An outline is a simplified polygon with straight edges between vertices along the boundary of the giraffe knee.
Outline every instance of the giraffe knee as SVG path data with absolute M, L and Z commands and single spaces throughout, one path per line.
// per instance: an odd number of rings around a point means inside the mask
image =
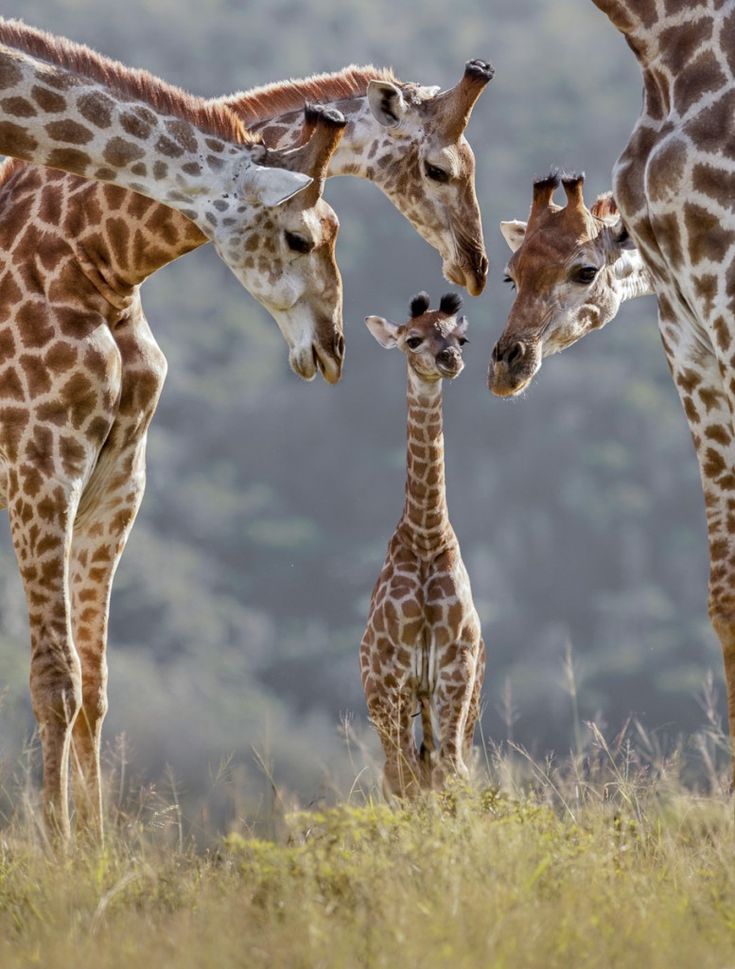
M 89 687 L 85 681 L 82 690 L 82 713 L 92 732 L 104 720 L 108 711 L 108 700 L 106 687 L 98 684 Z
M 73 724 L 82 706 L 83 696 L 81 670 L 77 661 L 61 666 L 56 664 L 39 669 L 39 662 L 32 662 L 31 673 L 31 684 L 32 704 L 35 717 L 40 725 L 52 723 L 68 725 Z

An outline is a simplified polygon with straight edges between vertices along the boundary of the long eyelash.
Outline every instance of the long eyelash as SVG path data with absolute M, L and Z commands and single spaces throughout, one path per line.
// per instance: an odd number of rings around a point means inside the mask
M 506 274 L 504 277 L 503 281 L 506 283 L 510 284 L 512 289 L 514 290 L 516 289 L 516 285 L 514 281 L 510 276 Z

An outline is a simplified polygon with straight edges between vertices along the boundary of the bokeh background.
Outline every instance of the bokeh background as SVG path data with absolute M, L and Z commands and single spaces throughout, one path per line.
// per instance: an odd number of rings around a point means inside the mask
M 432 0 L 398 4 L 390 0 L 126 0 L 4 0 L 1 13 L 59 33 L 207 96 L 359 62 L 393 66 L 399 78 L 451 87 L 471 56 L 490 59 L 498 73 L 476 108 L 468 133 L 478 161 L 477 183 L 491 259 L 488 292 L 466 306 L 472 329 L 465 373 L 445 394 L 449 505 L 474 587 L 489 653 L 482 732 L 493 741 L 512 736 L 539 755 L 571 748 L 575 725 L 564 655 L 574 658 L 580 720 L 593 718 L 613 732 L 632 714 L 661 736 L 687 735 L 703 721 L 699 697 L 708 669 L 721 681 L 721 659 L 706 617 L 706 551 L 703 506 L 689 435 L 660 349 L 652 298 L 629 305 L 607 329 L 546 364 L 530 392 L 512 403 L 493 399 L 484 387 L 488 354 L 503 325 L 511 297 L 502 280 L 506 251 L 496 223 L 528 213 L 532 179 L 555 165 L 587 171 L 587 196 L 608 188 L 611 168 L 637 116 L 641 93 L 637 65 L 623 41 L 588 0 Z M 340 725 L 346 716 L 371 749 L 356 658 L 371 588 L 402 505 L 404 474 L 404 361 L 379 349 L 361 322 L 367 312 L 402 318 L 411 294 L 425 288 L 436 298 L 447 289 L 435 254 L 372 185 L 352 179 L 331 180 L 325 193 L 342 218 L 338 254 L 344 276 L 347 361 L 342 385 L 304 384 L 291 373 L 277 328 L 206 247 L 160 272 L 143 287 L 146 312 L 171 368 L 150 437 L 148 493 L 115 582 L 110 640 L 110 710 L 105 733 L 109 752 L 121 746 L 138 782 L 160 778 L 168 765 L 188 804 L 206 799 L 224 757 L 248 791 L 262 791 L 254 748 L 271 763 L 276 780 L 308 803 L 355 777 L 363 755 L 347 747 Z M 33 728 L 27 683 L 29 649 L 24 600 L 3 515 L 0 554 L 0 758 L 11 769 Z

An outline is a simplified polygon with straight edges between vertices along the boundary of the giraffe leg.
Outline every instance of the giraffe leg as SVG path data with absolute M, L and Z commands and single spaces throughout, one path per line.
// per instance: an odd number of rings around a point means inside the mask
M 366 696 L 370 718 L 378 733 L 385 756 L 383 776 L 383 789 L 385 796 L 414 797 L 420 789 L 422 771 L 413 734 L 413 708 L 416 702 L 411 690 L 390 695 L 370 691 Z
M 369 627 L 361 645 L 360 656 L 363 688 L 370 718 L 377 731 L 385 756 L 383 776 L 383 789 L 386 796 L 411 796 L 417 793 L 420 786 L 421 768 L 413 732 L 413 717 L 416 705 L 415 691 L 409 687 L 407 680 L 408 670 L 399 676 L 394 666 L 382 667 L 381 656 L 390 657 L 395 651 L 386 640 L 376 637 Z
M 45 818 L 48 832 L 54 840 L 67 840 L 69 835 L 68 778 L 71 731 L 81 704 L 81 667 L 73 640 L 68 589 L 68 566 L 73 520 L 81 487 L 81 482 L 70 483 L 53 477 L 42 477 L 36 467 L 28 463 L 8 471 L 8 507 L 11 533 L 28 604 L 31 641 L 30 686 L 33 710 L 39 726 L 43 760 L 43 794 Z
M 89 493 L 99 496 L 88 504 L 82 503 L 74 528 L 70 567 L 70 581 L 74 635 L 82 666 L 82 707 L 74 726 L 73 772 L 75 783 L 75 803 L 79 826 L 102 837 L 102 796 L 100 758 L 102 725 L 107 711 L 107 640 L 110 597 L 114 576 L 141 503 L 145 487 L 145 465 L 147 430 L 158 402 L 166 371 L 166 362 L 154 339 L 139 305 L 114 331 L 122 363 L 122 386 L 118 414 L 101 453 Z
M 477 679 L 479 642 L 460 642 L 455 649 L 441 651 L 437 658 L 437 673 L 434 694 L 434 704 L 440 732 L 440 744 L 438 761 L 432 773 L 432 787 L 439 788 L 444 784 L 448 776 L 454 775 L 464 778 L 468 776 L 468 771 L 464 758 L 466 748 L 468 725 L 476 692 L 475 687 Z M 443 653 L 452 652 L 452 661 L 446 661 Z M 474 727 L 474 720 L 469 734 L 471 738 Z M 477 693 L 479 703 L 479 687 Z
M 74 531 L 70 564 L 70 579 L 74 636 L 81 663 L 82 675 L 82 707 L 73 727 L 73 773 L 75 784 L 75 804 L 79 826 L 102 837 L 102 798 L 100 764 L 101 732 L 107 709 L 107 663 L 106 654 L 110 597 L 113 579 L 142 499 L 145 483 L 145 454 L 142 446 L 135 455 L 134 468 L 130 473 L 126 470 L 116 477 L 119 487 L 107 489 L 102 500 L 79 516 Z M 130 461 L 123 461 L 121 467 L 126 468 Z
M 484 641 L 480 638 L 475 677 L 464 732 L 463 756 L 466 764 L 469 760 L 472 754 L 473 741 L 476 724 L 479 718 L 481 695 L 484 678 L 486 662 L 486 651 Z
M 703 347 L 701 339 L 687 328 L 680 327 L 668 312 L 665 303 L 660 301 L 660 326 L 670 368 L 689 422 L 698 461 L 705 502 L 710 563 L 709 582 L 709 616 L 722 647 L 728 704 L 728 716 L 731 745 L 735 734 L 735 397 L 725 377 L 729 363 L 718 359 L 718 349 Z

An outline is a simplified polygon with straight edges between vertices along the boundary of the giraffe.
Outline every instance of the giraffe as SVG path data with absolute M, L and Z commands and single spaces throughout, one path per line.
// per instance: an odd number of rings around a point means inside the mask
M 589 210 L 583 203 L 581 175 L 563 180 L 569 202 L 563 209 L 550 201 L 559 177 L 553 176 L 536 184 L 529 224 L 517 221 L 500 224 L 512 252 L 507 278 L 518 291 L 505 328 L 492 353 L 489 371 L 490 390 L 501 398 L 523 392 L 538 371 L 544 357 L 560 351 L 613 320 L 623 300 L 651 294 L 658 295 L 659 323 L 663 345 L 683 406 L 697 456 L 705 501 L 710 557 L 709 607 L 712 623 L 722 645 L 727 688 L 730 736 L 735 738 L 735 721 L 733 716 L 734 658 L 725 610 L 733 592 L 732 533 L 735 529 L 735 500 L 729 496 L 735 487 L 735 453 L 731 453 L 735 425 L 730 402 L 735 376 L 735 359 L 726 359 L 731 340 L 726 305 L 715 288 L 709 317 L 682 316 L 672 290 L 662 283 L 646 253 L 635 248 L 611 192 L 598 198 Z M 694 288 L 714 269 L 714 261 L 694 260 L 699 267 Z M 684 293 L 691 294 L 685 272 L 677 278 Z M 682 259 L 681 267 L 689 270 L 690 259 Z
M 109 601 L 113 577 L 142 498 L 145 478 L 145 442 L 165 373 L 165 362 L 142 311 L 139 284 L 161 265 L 207 241 L 206 235 L 181 213 L 121 187 L 89 181 L 54 170 L 15 161 L 0 186 L 0 204 L 10 225 L 33 221 L 43 242 L 46 263 L 62 264 L 69 285 L 50 293 L 40 285 L 32 295 L 51 317 L 73 305 L 79 317 L 97 313 L 100 295 L 113 322 L 110 329 L 121 356 L 121 404 L 101 452 L 109 473 L 95 476 L 93 489 L 84 490 L 85 518 L 75 520 L 72 547 L 72 592 L 80 585 L 84 597 L 72 594 L 71 611 L 74 642 L 82 664 L 83 711 L 74 724 L 75 801 L 81 821 L 101 823 L 99 755 L 102 723 L 106 709 L 106 648 Z M 484 285 L 487 268 L 479 210 L 474 189 L 474 157 L 462 133 L 476 100 L 493 72 L 484 62 L 469 62 L 458 86 L 440 96 L 432 89 L 398 82 L 389 71 L 366 67 L 276 84 L 217 100 L 217 108 L 233 110 L 247 126 L 255 125 L 272 146 L 282 145 L 281 153 L 268 150 L 283 164 L 310 172 L 309 160 L 293 150 L 307 140 L 320 116 L 308 109 L 303 125 L 303 102 L 314 101 L 328 112 L 339 105 L 348 123 L 329 161 L 328 174 L 356 174 L 383 185 L 391 171 L 389 198 L 448 259 L 448 273 L 469 274 L 468 288 L 479 293 Z M 297 224 L 281 234 L 269 252 L 269 261 L 299 259 L 314 243 L 314 227 Z M 23 274 L 36 253 L 22 252 L 12 249 L 15 271 Z M 397 127 L 382 111 L 383 96 L 393 101 L 401 122 Z M 429 178 L 428 151 L 434 163 L 444 164 L 449 177 Z M 101 534 L 87 535 L 103 522 Z M 296 207 L 304 192 L 287 205 Z M 100 580 L 90 581 L 92 567 Z M 103 570 L 98 556 L 105 555 Z
M 411 315 L 403 326 L 374 315 L 364 321 L 382 348 L 399 348 L 406 356 L 408 380 L 408 431 L 406 496 L 403 513 L 389 543 L 385 561 L 373 591 L 368 621 L 360 649 L 361 677 L 370 717 L 378 732 L 385 755 L 383 785 L 386 795 L 411 796 L 424 786 L 440 787 L 447 775 L 467 775 L 466 762 L 478 716 L 485 663 L 485 649 L 468 578 L 457 539 L 449 520 L 446 500 L 442 418 L 442 379 L 455 379 L 463 369 L 461 348 L 466 342 L 467 318 L 459 316 L 462 300 L 452 292 L 442 297 L 438 310 L 431 311 L 429 296 L 421 292 L 411 301 Z M 413 734 L 413 718 L 417 703 L 422 714 L 422 747 L 417 751 Z M 435 751 L 434 732 L 440 741 Z
M 704 493 L 710 562 L 709 587 L 709 615 L 723 652 L 731 743 L 735 737 L 735 380 L 733 301 L 735 297 L 735 218 L 732 207 L 732 161 L 735 151 L 731 120 L 735 94 L 735 0 L 592 0 L 622 34 L 639 62 L 643 83 L 643 101 L 640 115 L 613 171 L 613 194 L 622 222 L 648 271 L 648 278 L 657 297 L 659 329 L 666 357 L 691 431 Z M 519 364 L 507 358 L 508 341 L 501 337 L 491 368 L 491 389 L 498 364 L 513 371 Z M 525 326 L 515 319 L 516 342 L 527 344 Z M 550 320 L 555 309 L 552 297 L 546 301 Z M 528 320 L 528 332 L 538 337 L 538 330 Z M 589 290 L 592 301 L 598 283 L 592 282 Z
M 124 166 L 118 183 L 100 186 L 111 211 L 123 212 L 121 203 L 133 198 L 138 219 L 147 213 L 159 235 L 158 247 L 147 247 L 120 214 L 106 225 L 120 257 L 116 265 L 106 260 L 99 234 L 93 230 L 96 210 L 87 191 L 94 184 L 77 178 L 73 205 L 53 188 L 68 176 L 48 169 L 43 179 L 31 175 L 45 170 L 8 160 L 0 172 L 0 506 L 8 506 L 12 537 L 28 601 L 31 628 L 31 694 L 43 744 L 44 801 L 49 830 L 65 839 L 69 833 L 67 783 L 70 746 L 74 737 L 79 815 L 101 832 L 99 734 L 106 709 L 106 636 L 111 580 L 144 491 L 146 431 L 167 369 L 142 312 L 136 283 L 156 268 L 202 242 L 202 230 L 181 213 L 120 187 L 128 184 Z M 307 111 L 306 127 L 314 136 L 299 148 L 272 154 L 311 173 L 294 199 L 262 219 L 256 205 L 242 206 L 255 225 L 251 234 L 245 225 L 239 238 L 256 255 L 261 244 L 268 252 L 269 236 L 295 230 L 315 240 L 313 253 L 302 253 L 291 282 L 304 275 L 307 289 L 315 293 L 335 370 L 342 364 L 341 289 L 334 259 L 335 216 L 319 198 L 329 157 L 344 129 L 343 118 L 329 111 Z M 105 89 L 90 85 L 78 64 L 75 73 L 48 68 L 23 52 L 0 45 L 0 108 L 21 113 L 14 117 L 45 116 L 33 107 L 40 100 L 58 110 L 47 127 L 60 123 L 61 103 L 53 100 L 58 92 L 73 90 L 78 100 L 92 92 L 111 108 L 107 133 L 114 137 L 117 65 L 90 60 L 88 71 L 107 70 Z M 165 122 L 172 139 L 179 119 L 188 139 L 200 137 L 189 119 L 193 111 L 175 90 L 162 88 L 154 103 L 165 94 L 182 119 L 174 115 Z M 15 122 L 0 122 L 0 149 L 19 143 Z M 167 213 L 175 214 L 191 231 L 180 236 L 168 232 Z M 26 99 L 19 91 L 18 72 L 38 78 Z M 33 31 L 24 40 L 35 49 L 49 37 Z M 70 57 L 67 47 L 54 44 L 50 51 L 57 57 Z M 308 312 L 294 319 L 304 334 L 308 330 Z M 279 178 L 293 173 L 266 168 L 261 173 Z M 151 126 L 158 123 L 153 108 L 144 116 Z M 174 152 L 173 172 L 186 151 Z M 75 57 L 97 57 L 74 47 Z M 36 137 L 27 130 L 24 152 Z M 126 95 L 125 109 L 138 110 Z
M 276 83 L 216 100 L 229 108 L 253 131 L 261 133 L 268 144 L 285 146 L 298 137 L 299 112 L 304 100 L 338 108 L 346 117 L 347 129 L 330 162 L 329 176 L 354 175 L 375 183 L 429 244 L 441 253 L 445 278 L 478 296 L 485 286 L 488 265 L 475 186 L 475 159 L 464 133 L 476 102 L 494 75 L 494 67 L 476 58 L 467 62 L 461 80 L 452 88 L 440 93 L 439 88 L 400 82 L 389 69 L 351 65 L 338 72 Z
M 84 47 L 13 21 L 0 21 L 0 107 L 6 120 L 0 121 L 0 153 L 126 188 L 180 211 L 209 239 L 238 279 L 272 314 L 289 346 L 291 368 L 309 380 L 318 368 L 330 383 L 339 380 L 344 348 L 341 313 L 341 283 L 333 252 L 338 226 L 336 215 L 318 196 L 324 178 L 269 165 L 282 163 L 282 155 L 268 151 L 227 108 L 192 98 L 143 72 L 130 70 Z M 306 253 L 311 258 L 283 264 L 269 257 L 274 236 L 299 234 L 289 222 L 311 223 L 320 244 Z M 306 195 L 297 212 L 281 205 L 300 192 Z M 335 115 L 334 147 L 345 122 Z M 319 203 L 318 213 L 308 211 Z

